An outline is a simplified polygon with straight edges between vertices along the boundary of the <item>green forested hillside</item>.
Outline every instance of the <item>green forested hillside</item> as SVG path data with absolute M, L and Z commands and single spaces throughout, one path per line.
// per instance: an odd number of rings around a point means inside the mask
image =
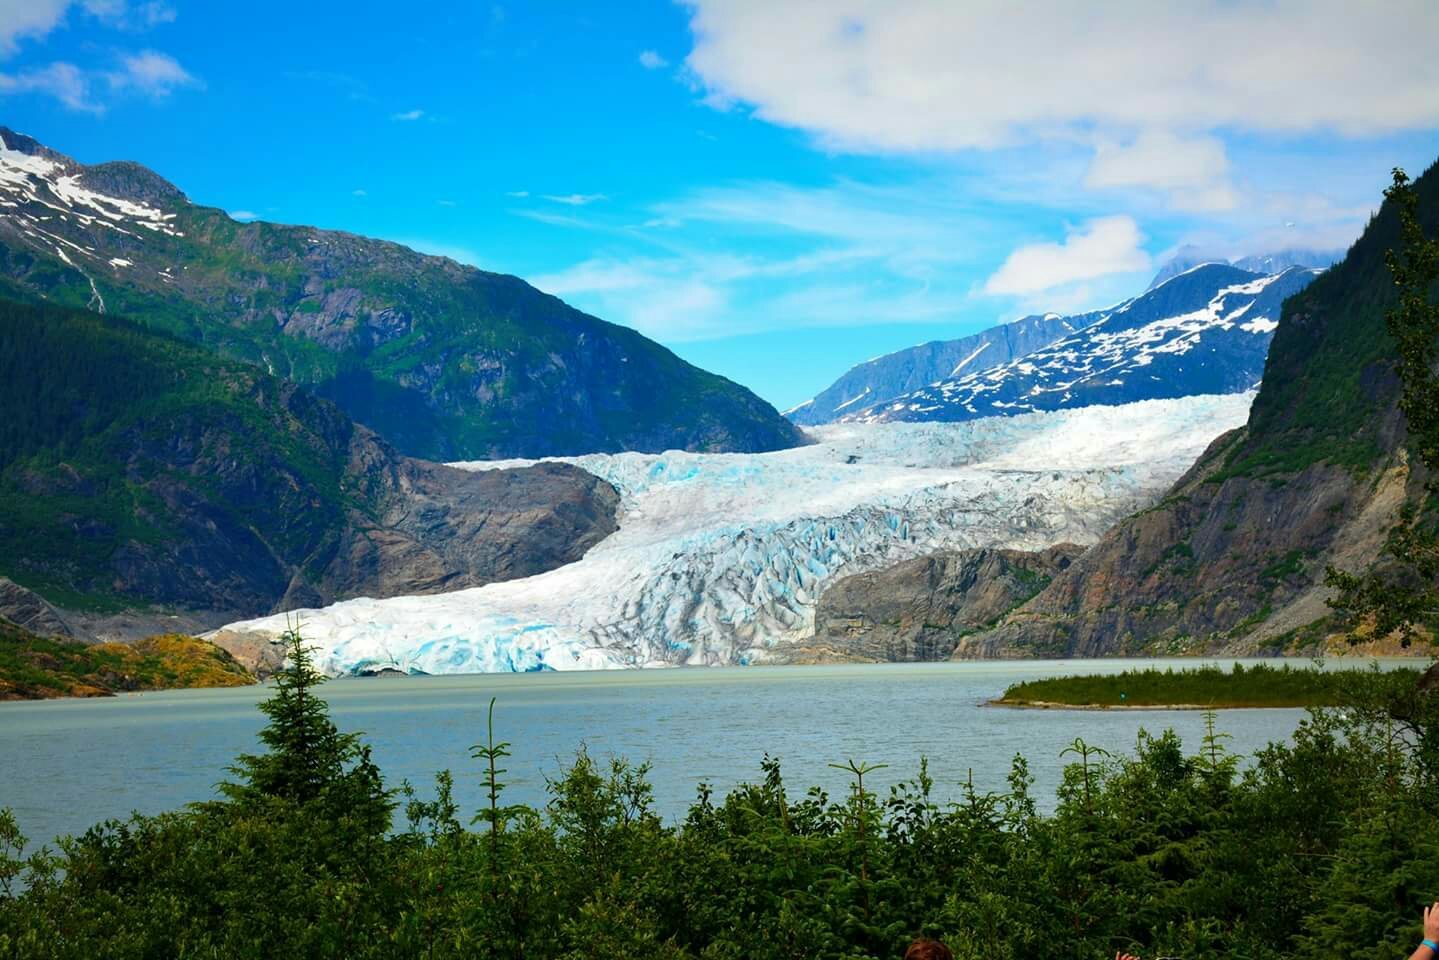
M 574 558 L 613 529 L 614 491 L 585 472 L 563 465 L 544 465 L 515 473 L 471 474 L 406 459 L 329 403 L 263 371 L 116 318 L 80 310 L 0 300 L 0 514 L 0 573 L 62 605 L 104 609 L 148 603 L 257 615 L 285 603 L 307 605 L 345 596 L 427 591 L 534 573 Z
M 635 331 L 587 315 L 511 276 L 489 273 L 388 242 L 309 227 L 234 221 L 221 210 L 191 204 L 177 188 L 137 164 L 82 165 L 4 127 L 0 137 L 12 149 L 39 159 L 48 172 L 12 168 L 0 188 L 11 202 L 0 222 L 0 294 L 120 314 L 311 388 L 412 456 L 446 460 L 670 449 L 761 451 L 802 443 L 801 432 L 748 389 L 691 365 Z M 144 204 L 150 215 L 112 221 L 82 215 L 54 217 L 71 202 L 54 184 L 63 175 L 102 195 Z

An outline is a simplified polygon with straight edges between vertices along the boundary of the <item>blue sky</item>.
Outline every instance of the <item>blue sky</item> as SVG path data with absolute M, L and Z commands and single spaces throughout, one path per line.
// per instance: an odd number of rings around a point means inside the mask
M 1021 17 L 1012 5 L 911 0 L 698 0 L 692 3 L 214 3 L 189 0 L 0 0 L 0 121 L 85 162 L 135 158 L 167 176 L 196 200 L 242 216 L 318 225 L 387 238 L 524 278 L 603 318 L 635 327 L 697 363 L 748 385 L 783 409 L 811 396 L 856 362 L 928 339 L 956 337 L 1037 310 L 1073 311 L 1102 305 L 1141 290 L 1157 265 L 1183 243 L 1226 257 L 1296 246 L 1342 247 L 1357 235 L 1395 164 L 1417 171 L 1439 156 L 1439 61 L 1427 49 L 1439 26 L 1439 4 L 1401 0 L 1367 6 L 1317 0 L 1210 0 L 1182 5 L 1033 3 Z

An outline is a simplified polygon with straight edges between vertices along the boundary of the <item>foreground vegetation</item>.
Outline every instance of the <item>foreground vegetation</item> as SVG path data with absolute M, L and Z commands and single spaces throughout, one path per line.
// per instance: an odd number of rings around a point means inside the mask
M 204 641 L 181 634 L 158 635 L 132 644 L 111 643 L 91 645 L 41 638 L 0 619 L 0 701 L 76 696 L 108 696 L 120 692 L 196 687 L 227 687 L 255 683 L 255 678 L 223 649 Z
M 1147 956 L 1348 958 L 1401 956 L 1417 942 L 1420 907 L 1439 897 L 1439 701 L 1400 673 L 1359 673 L 1343 709 L 1315 711 L 1288 744 L 1273 744 L 1246 762 L 1228 752 L 1217 729 L 1193 750 L 1170 733 L 1140 736 L 1132 754 L 1119 756 L 1076 740 L 1053 813 L 1041 813 L 1024 758 L 1016 756 L 1007 791 L 939 804 L 924 764 L 913 779 L 880 797 L 865 779 L 878 768 L 852 762 L 853 789 L 841 797 L 787 789 L 778 760 L 764 759 L 760 779 L 721 798 L 703 785 L 683 822 L 666 825 L 653 813 L 645 766 L 599 762 L 584 753 L 550 787 L 545 810 L 503 803 L 506 744 L 487 738 L 472 750 L 489 801 L 474 815 L 455 806 L 448 772 L 438 775 L 433 797 L 388 788 L 361 741 L 331 724 L 306 652 L 292 634 L 290 663 L 264 709 L 263 752 L 238 758 L 218 800 L 164 815 L 108 822 L 21 863 L 19 831 L 9 814 L 0 814 L 0 957 L 179 957 L 834 958 L 897 957 L 915 934 L 941 937 L 963 958 L 1101 957 L 1121 949 Z
M 1220 708 L 1340 706 L 1349 700 L 1356 681 L 1354 671 L 1333 671 L 1262 664 L 1247 667 L 1238 662 L 1228 671 L 1212 665 L 1182 670 L 1147 668 L 1102 675 L 1076 675 L 1027 681 L 1011 685 L 995 702 L 1002 705 L 1023 706 L 1054 705 L 1084 707 L 1195 707 Z M 1398 671 L 1411 686 L 1418 681 L 1419 671 L 1407 667 Z

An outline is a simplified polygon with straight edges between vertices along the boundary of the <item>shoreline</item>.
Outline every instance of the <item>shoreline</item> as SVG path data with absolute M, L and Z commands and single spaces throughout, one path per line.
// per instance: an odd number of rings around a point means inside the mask
M 1192 711 L 1257 709 L 1310 709 L 1314 704 L 1268 704 L 1246 703 L 1198 704 L 1188 703 L 1166 704 L 1074 704 L 1052 701 L 1005 701 L 998 698 L 983 702 L 982 707 L 1023 710 L 1064 710 L 1098 712 L 1109 711 Z

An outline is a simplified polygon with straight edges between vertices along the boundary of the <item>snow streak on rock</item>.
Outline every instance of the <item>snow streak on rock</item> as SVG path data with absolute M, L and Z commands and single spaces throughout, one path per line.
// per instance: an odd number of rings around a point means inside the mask
M 957 368 L 950 376 L 908 393 L 836 412 L 841 420 L 859 422 L 914 421 L 959 421 L 994 416 L 1192 395 L 1243 392 L 1255 388 L 1262 375 L 1267 350 L 1285 298 L 1306 286 L 1319 271 L 1296 267 L 1274 275 L 1258 275 L 1225 264 L 1205 263 L 1176 275 L 1137 298 L 1100 313 L 1077 318 L 1082 329 L 1011 361 L 965 372 Z
M 983 546 L 1033 549 L 1062 541 L 1093 543 L 1115 520 L 1154 501 L 1218 434 L 1245 422 L 1251 394 L 1195 397 L 956 423 L 837 424 L 816 429 L 818 444 L 770 454 L 629 453 L 565 458 L 613 483 L 623 496 L 619 530 L 577 562 L 542 575 L 436 596 L 352 600 L 302 614 L 305 632 L 326 671 L 339 674 L 384 665 L 432 673 L 752 663 L 783 657 L 789 644 L 809 638 L 818 594 L 837 576 L 881 567 L 936 550 Z M 274 636 L 286 626 L 284 614 L 232 625 L 226 630 Z M 460 464 L 478 470 L 516 465 L 507 461 Z

